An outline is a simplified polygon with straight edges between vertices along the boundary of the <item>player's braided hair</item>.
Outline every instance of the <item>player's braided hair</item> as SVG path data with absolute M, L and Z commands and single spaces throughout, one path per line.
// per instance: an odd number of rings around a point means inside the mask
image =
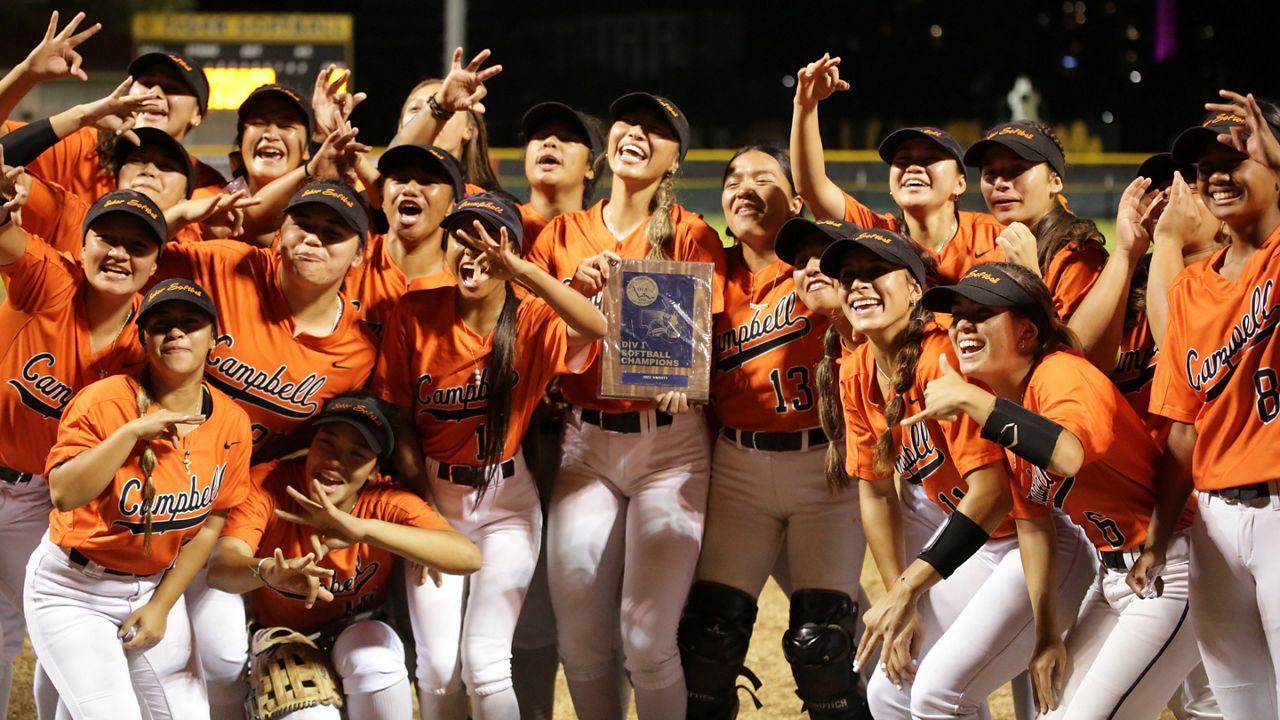
M 152 513 L 154 497 L 156 492 L 153 473 L 157 460 L 152 444 L 148 441 L 143 444 L 140 463 L 144 476 L 144 487 L 141 508 L 144 525 L 144 554 L 151 555 L 152 526 L 153 518 Z M 146 384 L 147 377 L 145 373 L 138 379 L 138 388 L 136 394 L 136 403 L 139 416 L 145 415 L 151 403 L 151 396 Z
M 905 411 L 905 395 L 914 383 L 916 371 L 927 324 L 933 320 L 933 313 L 917 300 L 911 310 L 910 319 L 907 326 L 895 341 L 898 348 L 894 358 L 895 367 L 890 377 L 892 397 L 888 399 L 885 409 L 886 428 L 876 440 L 874 470 L 881 477 L 892 474 L 897 455 L 893 432 L 902 419 Z
M 508 282 L 504 289 L 504 304 L 494 331 L 491 359 L 489 363 L 484 432 L 480 449 L 480 458 L 486 469 L 484 477 L 478 491 L 478 501 L 482 498 L 489 485 L 501 479 L 501 464 L 505 450 L 511 411 L 511 400 L 515 383 L 516 314 L 518 302 L 511 286 Z
M 1037 259 L 1042 275 L 1047 274 L 1050 264 L 1059 251 L 1073 243 L 1082 247 L 1090 244 L 1105 245 L 1105 239 L 1093 220 L 1077 216 L 1056 199 L 1050 211 L 1040 218 L 1031 230 L 1037 241 Z M 1043 122 L 1031 121 L 1026 123 L 1043 134 L 1054 143 L 1065 159 L 1066 155 L 1063 145 L 1051 126 Z
M 647 230 L 647 236 L 649 243 L 649 250 L 647 255 L 648 259 L 669 259 L 666 247 L 669 241 L 673 240 L 675 235 L 673 212 L 676 201 L 674 186 L 674 171 L 669 171 L 663 177 L 651 201 L 651 216 Z
M 842 352 L 842 342 L 840 334 L 834 326 L 829 326 L 823 338 L 824 353 L 816 368 L 816 381 L 818 389 L 819 417 L 821 426 L 829 441 L 825 459 L 826 467 L 825 472 L 828 488 L 832 495 L 837 495 L 849 487 L 849 479 L 839 452 L 839 443 L 844 442 L 845 430 L 842 406 L 839 396 L 836 362 Z
M 1020 264 L 1004 262 L 992 263 L 997 266 L 1013 279 L 1017 284 L 1033 296 L 1039 309 L 1049 317 L 1048 337 L 1039 337 L 1037 357 L 1057 350 L 1068 349 L 1080 352 L 1081 345 L 1075 334 L 1057 315 L 1052 294 L 1040 276 Z M 1016 307 L 1011 310 L 1016 316 L 1033 319 L 1027 312 Z

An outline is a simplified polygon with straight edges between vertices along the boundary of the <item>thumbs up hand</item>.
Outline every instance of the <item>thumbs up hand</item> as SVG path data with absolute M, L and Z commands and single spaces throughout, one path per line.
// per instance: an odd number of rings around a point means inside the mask
M 989 415 L 995 404 L 995 396 L 979 387 L 969 383 L 964 376 L 952 367 L 945 353 L 938 356 L 939 376 L 930 381 L 926 387 L 924 399 L 925 408 L 920 412 L 901 421 L 901 426 L 907 426 L 930 419 L 953 421 L 957 418 L 959 413 L 966 413 L 981 425 Z

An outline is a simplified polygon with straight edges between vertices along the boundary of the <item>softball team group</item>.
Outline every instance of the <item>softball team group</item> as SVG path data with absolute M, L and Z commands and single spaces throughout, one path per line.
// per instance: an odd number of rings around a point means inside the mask
M 0 709 L 26 632 L 36 655 L 35 698 L 39 718 L 413 718 L 434 720 L 551 719 L 560 665 L 578 718 L 590 720 L 717 720 L 756 714 L 814 718 L 988 718 L 988 696 L 1011 680 L 1019 718 L 1230 718 L 1280 718 L 1280 566 L 1265 548 L 1280 539 L 1280 486 L 1267 429 L 1280 415 L 1280 110 L 1264 100 L 1223 90 L 1204 118 L 1141 166 L 1121 197 L 1112 246 L 1067 204 L 1068 160 L 1051 127 L 1037 122 L 1003 122 L 967 148 L 937 127 L 900 128 L 879 144 L 897 213 L 875 213 L 826 176 L 818 112 L 826 98 L 850 88 L 828 54 L 798 71 L 789 151 L 765 143 L 738 149 L 723 171 L 725 238 L 676 201 L 677 176 L 691 144 L 691 124 L 672 99 L 637 91 L 613 100 L 606 123 L 560 102 L 541 102 L 522 116 L 527 203 L 503 190 L 488 156 L 483 100 L 500 68 L 483 52 L 409 93 L 389 149 L 373 161 L 350 116 L 365 96 L 347 92 L 348 71 L 322 70 L 309 102 L 278 84 L 256 88 L 239 108 L 228 182 L 181 145 L 208 112 L 209 82 L 194 60 L 171 53 L 142 54 L 112 94 L 29 124 L 4 120 L 36 83 L 83 74 L 78 47 L 101 28 L 53 16 L 43 40 L 0 81 L 0 271 L 8 295 L 0 307 Z M 711 402 L 667 390 L 642 401 L 601 398 L 602 294 L 625 257 L 713 264 Z M 791 599 L 781 650 L 795 678 L 796 705 L 750 709 L 760 682 L 745 664 L 762 588 L 772 576 Z M 887 592 L 872 606 L 859 586 L 867 549 Z M 989 212 L 958 210 L 973 176 Z

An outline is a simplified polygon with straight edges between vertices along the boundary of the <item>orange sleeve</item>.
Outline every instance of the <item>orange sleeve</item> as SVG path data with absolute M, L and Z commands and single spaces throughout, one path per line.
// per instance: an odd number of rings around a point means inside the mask
M 517 328 L 522 346 L 533 346 L 537 348 L 540 364 L 547 369 L 546 383 L 555 375 L 568 374 L 579 374 L 589 366 L 594 358 L 594 349 L 599 343 L 591 343 L 589 354 L 584 361 L 580 352 L 570 361 L 568 354 L 568 328 L 566 323 L 551 306 L 540 298 L 531 298 L 521 305 Z
M 679 259 L 694 262 L 710 262 L 714 264 L 712 294 L 712 314 L 723 311 L 724 288 L 727 265 L 727 256 L 718 233 L 698 216 L 689 213 L 694 220 L 688 223 L 689 242 L 685 257 Z
M 1168 321 L 1164 340 L 1156 357 L 1156 369 L 1151 385 L 1149 410 L 1154 415 L 1158 415 L 1180 423 L 1193 424 L 1204 404 L 1188 382 L 1184 365 L 1189 343 L 1186 333 L 1186 319 L 1189 301 L 1194 302 L 1190 276 L 1184 274 L 1177 277 L 1169 292 L 1168 301 Z
M 846 474 L 864 480 L 884 479 L 878 476 L 874 468 L 875 458 L 875 447 L 878 435 L 866 413 L 872 410 L 859 396 L 861 391 L 855 373 L 862 369 L 862 363 L 847 357 L 841 367 L 840 388 L 841 403 L 844 411 L 846 443 Z
M 79 256 L 83 245 L 83 221 L 90 207 L 83 199 L 55 183 L 46 181 L 31 173 L 31 184 L 28 199 L 21 212 L 21 227 L 31 234 L 42 238 L 56 250 Z
M 414 346 L 409 337 L 412 330 L 412 315 L 406 311 L 408 296 L 399 301 L 384 326 L 382 340 L 372 385 L 375 392 L 384 400 L 400 407 L 413 408 L 416 400 L 415 390 L 411 377 Z
M 26 165 L 25 170 L 67 188 L 72 192 L 78 192 L 80 188 L 98 168 L 98 162 L 92 162 L 92 168 L 88 167 L 87 157 L 96 160 L 97 154 L 98 132 L 97 128 L 81 128 L 62 139 Z M 92 197 L 84 200 L 91 201 Z
M 8 265 L 0 265 L 0 274 L 3 278 L 9 301 L 15 309 L 31 314 L 48 307 L 53 296 L 74 290 L 76 281 L 71 271 L 75 263 L 60 255 L 38 237 L 28 233 L 27 249 L 23 256 Z
M 552 267 L 554 250 L 559 236 L 562 232 L 565 224 L 562 216 L 557 216 L 546 225 L 533 240 L 524 258 L 555 277 Z
M 252 472 L 252 481 L 243 501 L 229 512 L 221 536 L 235 537 L 249 545 L 251 554 L 259 552 L 259 545 L 267 527 L 275 518 L 274 511 L 276 506 L 272 495 L 262 485 L 279 464 L 273 462 L 255 467 Z
M 95 383 L 79 393 L 69 402 L 59 426 L 57 441 L 50 451 L 45 468 L 45 477 L 61 464 L 98 445 L 123 424 L 130 415 L 119 399 L 101 399 Z M 132 412 L 136 417 L 136 408 L 131 408 Z
M 880 228 L 896 232 L 900 229 L 898 219 L 889 213 L 877 213 L 872 210 L 847 193 L 842 192 L 844 199 L 844 213 L 842 219 L 847 222 L 851 222 L 865 229 Z
M 371 516 L 390 523 L 425 529 L 452 529 L 449 523 L 424 500 L 412 492 L 397 486 L 391 486 L 375 489 L 367 489 L 363 491 L 373 493 Z
M 1053 294 L 1055 308 L 1061 320 L 1066 323 L 1082 302 L 1100 275 L 1107 259 L 1107 252 L 1103 246 L 1091 243 L 1080 247 L 1073 243 L 1062 249 L 1052 259 L 1044 280 Z
M 1078 363 L 1072 362 L 1077 357 L 1062 353 L 1053 353 L 1042 361 L 1040 366 L 1034 373 L 1027 399 L 1027 408 L 1060 425 L 1078 439 L 1084 449 L 1085 457 L 1082 466 L 1095 462 L 1108 452 L 1116 441 L 1112 417 L 1118 412 L 1115 402 L 1117 395 L 1109 386 L 1109 381 L 1083 359 Z M 1103 383 L 1091 382 L 1084 374 L 1092 370 Z

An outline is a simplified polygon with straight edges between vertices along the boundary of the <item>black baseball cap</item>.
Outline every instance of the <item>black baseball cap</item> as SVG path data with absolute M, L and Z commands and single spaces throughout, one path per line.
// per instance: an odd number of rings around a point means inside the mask
M 102 216 L 115 213 L 128 214 L 142 221 L 152 239 L 156 241 L 162 254 L 168 235 L 167 223 L 163 213 L 153 200 L 146 195 L 133 190 L 123 189 L 107 193 L 94 202 L 86 214 L 82 226 L 82 233 L 86 234 L 95 221 Z
M 1049 317 L 1034 296 L 1024 288 L 998 264 L 984 263 L 971 268 L 957 284 L 935 287 L 926 291 L 922 298 L 923 306 L 934 312 L 951 313 L 956 297 L 963 297 L 981 305 L 989 307 L 1018 308 L 1030 314 L 1038 329 L 1042 339 L 1046 338 L 1051 324 Z
M 238 131 L 242 130 L 256 105 L 270 98 L 276 98 L 284 102 L 290 111 L 294 113 L 309 133 L 311 126 L 310 114 L 300 95 L 290 88 L 277 84 L 266 84 L 256 88 L 246 97 L 237 110 L 237 119 Z
M 163 281 L 155 286 L 146 294 L 140 307 L 135 321 L 140 330 L 145 326 L 145 318 L 157 306 L 170 302 L 181 302 L 193 305 L 208 315 L 215 329 L 217 325 L 217 310 L 207 291 L 194 281 L 186 278 L 172 278 Z
M 603 148 L 603 140 L 596 124 L 590 117 L 560 102 L 543 102 L 532 107 L 524 115 L 521 121 L 521 131 L 526 144 L 537 130 L 550 123 L 559 122 L 578 132 L 585 141 L 590 150 L 591 156 L 595 157 Z
M 1166 187 L 1172 182 L 1175 171 L 1181 173 L 1185 181 L 1194 182 L 1196 171 L 1195 164 L 1178 162 L 1170 152 L 1153 154 L 1143 161 L 1134 176 L 1152 179 L 1152 188 Z
M 517 246 L 523 249 L 523 222 L 518 208 L 507 198 L 500 194 L 484 192 L 471 195 L 456 204 L 453 209 L 441 222 L 441 226 L 450 231 L 457 226 L 468 223 L 463 229 L 471 230 L 470 221 L 477 220 L 498 239 L 496 235 L 499 229 L 505 227 L 510 238 L 514 240 Z
M 922 139 L 934 143 L 956 159 L 963 173 L 965 152 L 959 143 L 951 134 L 937 128 L 924 126 L 903 128 L 893 132 L 882 141 L 878 149 L 879 155 L 885 163 L 892 163 L 894 153 L 904 143 L 911 140 Z
M 783 261 L 794 266 L 796 254 L 801 245 L 810 240 L 818 240 L 827 245 L 839 240 L 850 239 L 863 229 L 855 224 L 835 219 L 813 221 L 803 217 L 794 217 L 785 222 L 779 230 L 775 239 L 775 254 Z
M 343 394 L 335 397 L 326 402 L 322 410 L 312 421 L 313 428 L 332 423 L 342 423 L 353 427 L 364 439 L 370 448 L 380 457 L 385 459 L 395 446 L 395 435 L 393 427 L 379 400 L 371 396 L 359 394 Z
M 187 179 L 185 193 L 185 198 L 190 198 L 195 188 L 196 176 L 190 155 L 181 143 L 164 131 L 154 128 L 137 128 L 133 130 L 139 140 L 139 145 L 134 145 L 126 139 L 116 139 L 113 151 L 113 162 L 117 173 L 122 165 L 126 163 L 130 155 L 139 150 L 151 147 L 159 148 L 178 163 Z
M 334 210 L 342 218 L 346 225 L 363 237 L 369 230 L 369 213 L 364 201 L 353 187 L 340 183 L 328 181 L 307 183 L 293 196 L 285 210 L 285 214 L 297 207 L 312 203 L 324 205 Z
M 387 175 L 404 166 L 415 166 L 439 171 L 448 178 L 453 190 L 455 201 L 462 199 L 466 194 L 462 172 L 457 162 L 450 153 L 436 146 L 404 144 L 389 148 L 379 159 L 377 168 L 381 174 Z
M 1249 133 L 1243 117 L 1234 114 L 1212 112 L 1207 114 L 1201 124 L 1184 130 L 1175 140 L 1172 149 L 1172 156 L 1177 162 L 1194 164 L 1207 149 L 1218 144 L 1217 135 L 1222 134 L 1230 134 L 1234 128 L 1238 128 L 1244 138 L 1248 139 Z M 1279 138 L 1275 128 L 1268 125 L 1268 129 Z
M 845 259 L 849 254 L 861 248 L 869 251 L 883 259 L 907 269 L 917 281 L 921 288 L 927 287 L 927 270 L 923 260 L 913 246 L 911 241 L 896 233 L 888 230 L 875 228 L 876 229 L 860 229 L 850 237 L 836 240 L 824 251 L 820 260 L 821 272 L 831 278 L 838 278 Z
M 610 117 L 616 121 L 620 116 L 633 109 L 649 109 L 666 119 L 677 135 L 680 146 L 680 159 L 683 160 L 689 148 L 691 136 L 690 126 L 686 117 L 672 101 L 666 98 L 643 92 L 633 92 L 615 99 L 610 106 Z
M 164 65 L 172 68 L 188 87 L 197 100 L 199 109 L 202 115 L 207 113 L 210 91 L 208 80 L 202 67 L 190 59 L 175 53 L 153 52 L 141 55 L 133 60 L 128 67 L 128 73 L 136 79 L 140 71 L 154 64 Z
M 971 167 L 979 168 L 983 165 L 987 151 L 996 146 L 1004 146 L 1025 160 L 1046 163 L 1061 177 L 1065 177 L 1065 157 L 1054 141 L 1033 125 L 1025 122 L 1008 122 L 996 126 L 988 131 L 983 139 L 970 146 L 964 155 L 964 163 Z

